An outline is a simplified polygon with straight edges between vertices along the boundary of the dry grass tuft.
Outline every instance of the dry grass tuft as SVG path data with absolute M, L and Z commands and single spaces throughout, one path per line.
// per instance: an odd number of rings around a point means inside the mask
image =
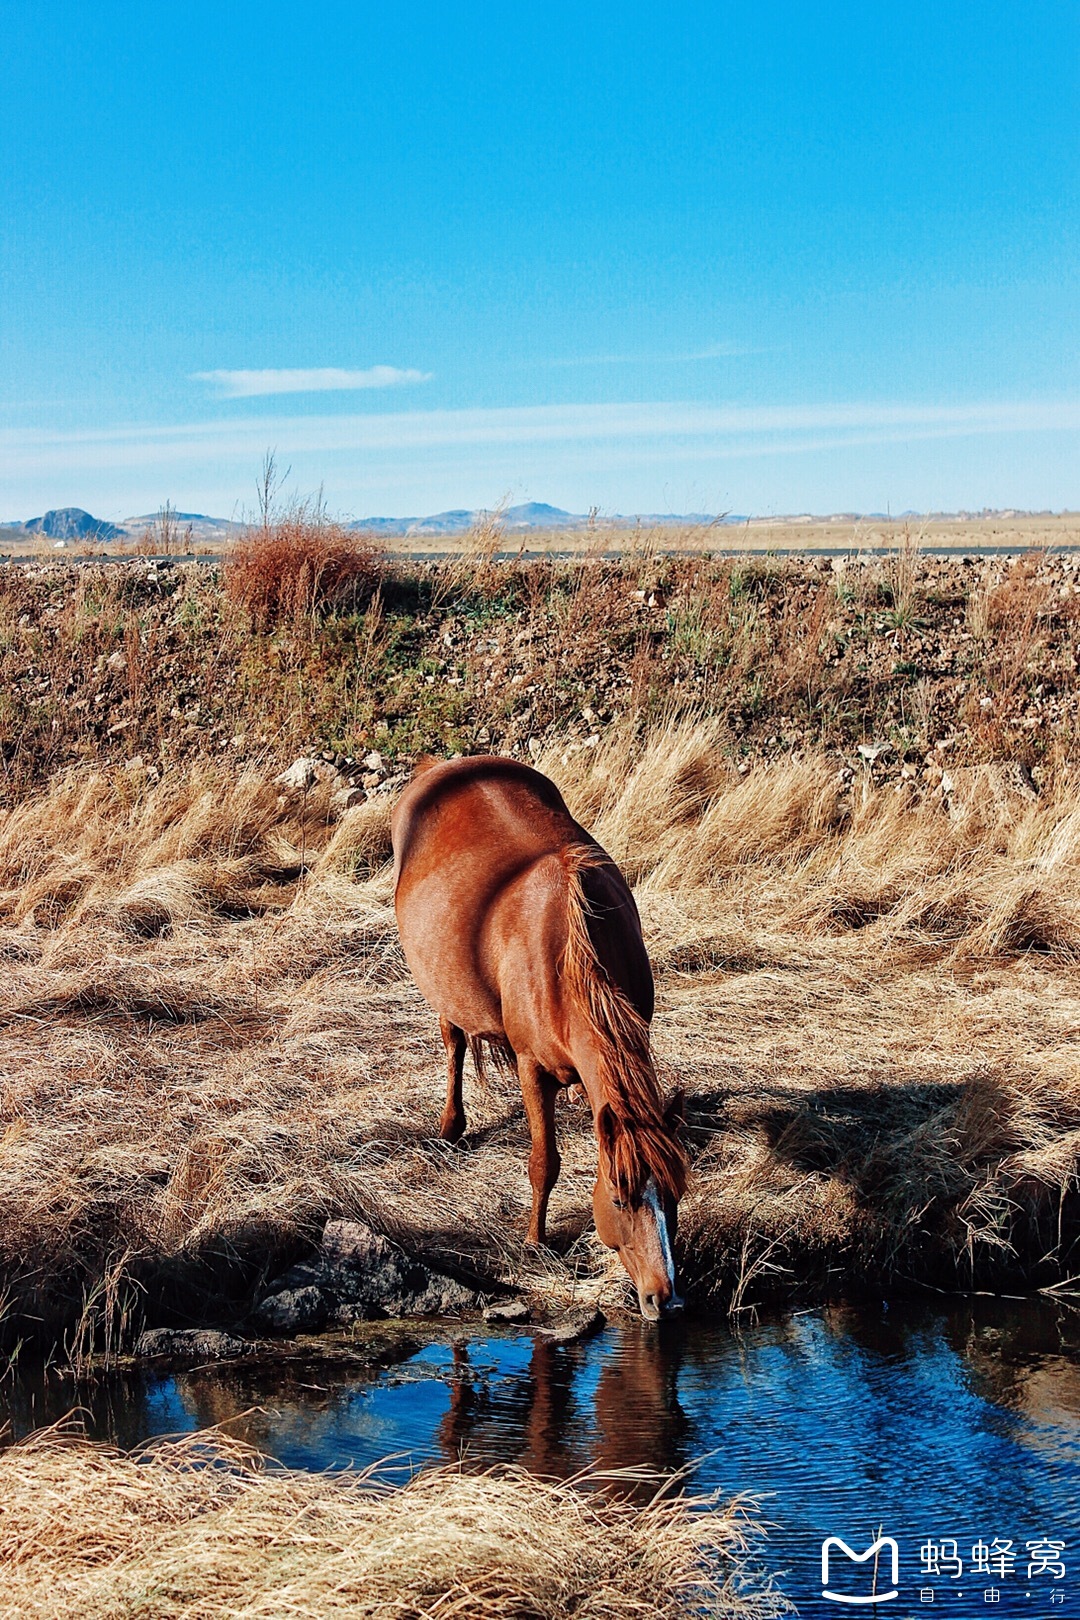
M 218 1432 L 155 1444 L 138 1453 L 124 1453 L 67 1441 L 53 1430 L 0 1454 L 0 1618 L 50 1620 L 77 1614 L 88 1620 L 217 1620 L 223 1616 L 421 1620 L 430 1615 L 529 1620 L 669 1620 L 696 1613 L 752 1617 L 782 1613 L 786 1606 L 770 1593 L 748 1590 L 739 1567 L 749 1523 L 739 1503 L 722 1510 L 714 1498 L 673 1498 L 641 1509 L 615 1497 L 539 1480 L 516 1468 L 476 1474 L 447 1468 L 422 1473 L 399 1489 L 380 1488 L 368 1475 L 293 1474 Z
M 261 633 L 282 625 L 298 630 L 324 612 L 356 606 L 372 595 L 381 577 L 377 557 L 372 547 L 340 527 L 302 510 L 253 531 L 233 548 L 223 574 L 225 597 L 248 614 L 253 627 Z

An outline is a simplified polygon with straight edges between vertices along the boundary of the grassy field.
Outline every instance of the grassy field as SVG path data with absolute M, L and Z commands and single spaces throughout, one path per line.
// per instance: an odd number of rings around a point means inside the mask
M 198 762 L 151 780 L 144 769 L 71 774 L 24 798 L 0 820 L 0 1258 L 10 1339 L 38 1334 L 80 1360 L 117 1354 L 145 1321 L 241 1321 L 264 1277 L 305 1252 L 329 1216 L 361 1217 L 421 1253 L 486 1282 L 525 1288 L 543 1312 L 588 1298 L 616 1311 L 629 1302 L 622 1267 L 591 1235 L 589 1200 L 596 1155 L 587 1118 L 567 1103 L 561 1117 L 563 1172 L 551 1205 L 552 1252 L 525 1247 L 527 1128 L 511 1081 L 466 1082 L 469 1138 L 455 1150 L 435 1139 L 443 1064 L 434 1019 L 411 984 L 396 941 L 387 864 L 389 792 L 336 811 L 328 782 L 286 791 L 260 771 Z M 775 1294 L 873 1287 L 1053 1287 L 1077 1272 L 1080 1110 L 1080 784 L 1063 765 L 1036 798 L 984 766 L 951 799 L 864 777 L 852 788 L 821 755 L 739 769 L 714 718 L 641 731 L 628 724 L 572 754 L 557 740 L 536 755 L 634 881 L 660 989 L 654 1037 L 665 1080 L 685 1085 L 694 1180 L 679 1223 L 682 1266 L 695 1306 L 739 1310 Z
M 389 809 L 418 752 L 489 749 L 534 759 L 625 868 L 636 889 L 660 991 L 654 1039 L 666 1080 L 685 1086 L 694 1177 L 680 1225 L 681 1264 L 695 1305 L 740 1311 L 771 1295 L 877 1287 L 1060 1287 L 1079 1270 L 1077 1177 L 1080 1142 L 1080 781 L 1074 764 L 1080 708 L 1080 571 L 1072 559 L 932 563 L 914 551 L 849 569 L 768 559 L 498 564 L 482 552 L 437 566 L 389 563 L 334 529 L 293 523 L 242 549 L 224 571 L 0 569 L 0 1329 L 9 1345 L 33 1337 L 78 1362 L 122 1352 L 145 1322 L 242 1322 L 265 1279 L 307 1252 L 327 1218 L 357 1216 L 471 1280 L 526 1288 L 542 1311 L 590 1299 L 617 1310 L 627 1298 L 621 1266 L 589 1233 L 594 1150 L 587 1117 L 566 1105 L 550 1253 L 524 1247 L 526 1132 L 516 1087 L 500 1077 L 466 1084 L 471 1132 L 457 1151 L 435 1140 L 442 1062 L 434 1021 L 409 980 L 395 937 L 387 862 Z M 275 779 L 299 751 L 311 759 L 290 788 Z
M 485 1473 L 433 1469 L 397 1490 L 380 1489 L 365 1476 L 298 1474 L 276 1467 L 236 1442 L 214 1433 L 154 1445 L 135 1455 L 78 1445 L 50 1432 L 0 1454 L 0 1620 L 137 1620 L 219 1620 L 223 1615 L 304 1620 L 423 1620 L 434 1615 L 474 1620 L 668 1620 L 700 1613 L 745 1620 L 779 1614 L 785 1607 L 766 1590 L 749 1590 L 741 1569 L 747 1520 L 741 1509 L 690 1496 L 637 1508 L 617 1496 L 538 1480 L 519 1469 Z

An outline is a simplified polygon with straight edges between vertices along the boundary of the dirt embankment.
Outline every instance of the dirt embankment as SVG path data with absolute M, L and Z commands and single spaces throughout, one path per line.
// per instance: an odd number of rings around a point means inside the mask
M 1080 558 L 1034 555 L 1018 560 L 930 560 L 913 552 L 869 562 L 630 558 L 624 561 L 408 564 L 357 553 L 357 564 L 285 557 L 240 568 L 170 567 L 133 562 L 113 567 L 0 567 L 0 790 L 10 802 L 66 765 L 141 762 L 155 772 L 192 759 L 283 765 L 300 753 L 325 751 L 359 784 L 365 756 L 377 751 L 390 771 L 420 752 L 495 751 L 533 755 L 557 738 L 561 755 L 596 747 L 611 729 L 703 712 L 717 720 L 719 746 L 738 764 L 826 753 L 847 779 L 901 780 L 949 795 L 953 767 L 993 761 L 1022 789 L 1037 787 L 1075 753 L 1080 725 Z

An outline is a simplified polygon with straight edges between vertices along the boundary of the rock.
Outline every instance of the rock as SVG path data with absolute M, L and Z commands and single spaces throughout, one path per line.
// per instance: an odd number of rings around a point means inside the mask
M 370 785 L 370 791 L 381 795 L 394 793 L 405 785 L 409 779 L 410 771 L 403 770 L 381 780 L 377 778 Z M 363 778 L 365 786 L 369 786 L 368 776 Z
M 370 771 L 382 773 L 385 769 L 382 755 L 376 750 L 372 750 L 363 757 L 362 764 Z
M 550 1326 L 542 1327 L 537 1331 L 557 1344 L 568 1344 L 588 1337 L 601 1329 L 605 1323 L 605 1318 L 601 1310 L 595 1306 L 590 1306 L 568 1313 Z
M 270 1334 L 290 1336 L 303 1332 L 318 1332 L 326 1323 L 329 1313 L 328 1303 L 321 1289 L 313 1284 L 279 1291 L 263 1299 L 253 1314 L 253 1321 L 262 1329 Z
M 113 672 L 123 671 L 127 666 L 127 659 L 125 654 L 119 651 L 115 651 L 106 659 L 106 667 Z
M 332 811 L 338 814 L 343 814 L 355 806 L 366 802 L 367 795 L 361 788 L 351 787 L 344 787 L 334 792 L 331 797 L 330 804 Z
M 484 1320 L 499 1323 L 516 1323 L 529 1321 L 531 1313 L 527 1302 L 522 1299 L 513 1299 L 487 1306 L 483 1312 Z
M 1023 805 L 1037 802 L 1038 793 L 1029 769 L 1021 762 L 1015 761 L 1010 763 L 996 762 L 972 766 L 956 766 L 942 773 L 941 787 L 947 801 L 950 815 L 957 819 L 974 814 L 992 822 L 1007 814 L 1017 814 Z
M 308 791 L 316 779 L 316 763 L 311 757 L 301 757 L 274 779 L 276 785 L 291 791 Z
M 212 1360 L 231 1359 L 247 1354 L 251 1347 L 247 1342 L 220 1330 L 208 1329 L 181 1329 L 159 1328 L 144 1332 L 137 1341 L 134 1352 L 137 1358 L 170 1357 L 191 1360 Z
M 322 1308 L 321 1326 L 328 1320 L 343 1326 L 358 1320 L 419 1315 L 453 1315 L 476 1310 L 482 1302 L 480 1295 L 410 1255 L 396 1243 L 361 1222 L 340 1220 L 327 1223 L 317 1259 L 293 1268 L 275 1281 L 272 1293 L 259 1304 L 254 1319 L 269 1331 L 289 1333 L 312 1328 Z

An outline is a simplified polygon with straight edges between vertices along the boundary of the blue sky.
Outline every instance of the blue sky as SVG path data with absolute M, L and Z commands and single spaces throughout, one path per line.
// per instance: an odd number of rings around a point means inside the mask
M 226 515 L 251 502 L 261 454 L 272 446 L 301 494 L 323 486 L 331 510 L 354 517 L 537 498 L 575 509 L 770 512 L 1080 505 L 1080 380 L 1077 357 L 1080 124 L 1080 9 L 1074 0 L 684 5 L 276 5 L 0 3 L 0 518 L 76 503 L 111 518 L 173 505 Z

